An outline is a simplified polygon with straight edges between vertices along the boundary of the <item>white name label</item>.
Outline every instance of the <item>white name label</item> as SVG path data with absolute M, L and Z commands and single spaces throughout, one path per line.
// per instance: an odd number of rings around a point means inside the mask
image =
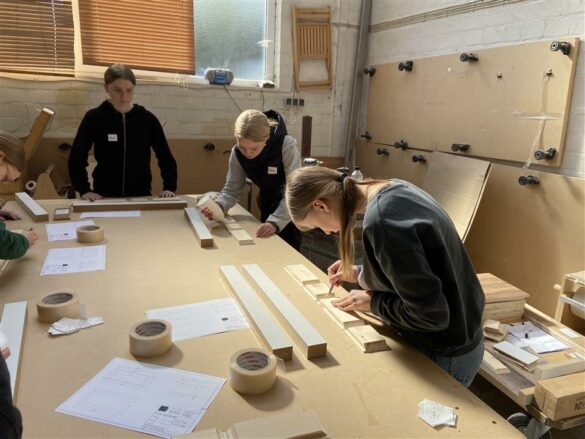
M 278 171 L 278 168 L 276 167 L 269 166 L 268 169 L 268 174 L 271 175 L 276 175 Z
M 118 141 L 118 137 L 117 134 L 108 134 L 108 141 L 111 142 L 116 142 Z

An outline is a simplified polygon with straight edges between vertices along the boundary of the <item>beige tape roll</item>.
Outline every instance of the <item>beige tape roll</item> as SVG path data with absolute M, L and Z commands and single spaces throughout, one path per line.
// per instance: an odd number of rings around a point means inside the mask
M 38 321 L 46 323 L 53 323 L 64 317 L 75 318 L 79 318 L 80 301 L 78 295 L 72 292 L 57 292 L 47 294 L 37 301 L 37 309 Z
M 252 348 L 238 351 L 230 358 L 230 372 L 229 381 L 232 388 L 236 391 L 243 394 L 258 394 L 263 393 L 269 390 L 274 386 L 276 379 L 276 357 L 271 353 L 263 349 Z
M 88 225 L 77 228 L 77 241 L 81 243 L 94 243 L 99 242 L 103 240 L 105 236 L 104 230 L 101 226 L 93 225 Z
M 129 333 L 130 339 L 130 352 L 136 356 L 148 357 L 157 356 L 162 354 L 169 350 L 172 345 L 172 326 L 168 321 L 162 320 L 144 320 L 132 326 Z

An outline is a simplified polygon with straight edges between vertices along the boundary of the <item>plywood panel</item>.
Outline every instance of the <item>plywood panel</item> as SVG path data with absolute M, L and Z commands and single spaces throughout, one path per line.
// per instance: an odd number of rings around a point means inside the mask
M 370 178 L 378 178 L 382 179 L 397 178 L 408 181 L 418 186 L 422 186 L 428 167 L 432 160 L 432 152 L 424 151 L 413 149 L 401 150 L 390 146 L 366 142 L 361 142 L 356 149 L 356 165 L 360 166 L 365 177 Z M 422 155 L 426 160 L 426 162 L 413 162 L 412 157 Z M 385 149 L 389 155 L 378 154 L 378 149 Z
M 441 206 L 446 210 L 453 222 L 461 239 L 465 240 L 467 232 L 475 214 L 477 206 L 482 194 L 485 180 L 489 171 L 490 163 L 486 161 L 451 155 L 438 152 L 433 154 L 432 164 L 428 168 L 422 188 L 436 199 Z
M 538 162 L 543 165 L 560 166 L 579 45 L 579 38 L 562 38 L 573 45 L 569 56 L 550 50 L 550 41 L 474 51 L 479 58 L 478 62 L 460 62 L 460 53 L 415 60 L 412 72 L 398 71 L 398 62 L 376 66 L 376 73 L 370 80 L 367 129 L 374 143 L 393 144 L 400 140 L 406 140 L 410 147 L 449 151 L 453 143 L 470 144 L 470 150 L 462 154 L 524 162 L 531 156 L 531 149 L 542 128 L 542 142 L 537 142 L 540 149 L 556 148 L 558 153 L 553 160 Z M 543 123 L 538 117 L 545 112 L 551 119 Z
M 493 165 L 483 195 L 465 244 L 477 272 L 489 272 L 529 293 L 528 303 L 553 317 L 558 296 L 552 287 L 563 280 L 565 274 L 581 270 L 585 265 L 585 211 L 583 207 L 585 200 L 585 180 L 546 173 L 530 172 L 540 179 L 540 185 L 518 185 L 518 177 L 525 174 L 522 169 L 503 165 Z

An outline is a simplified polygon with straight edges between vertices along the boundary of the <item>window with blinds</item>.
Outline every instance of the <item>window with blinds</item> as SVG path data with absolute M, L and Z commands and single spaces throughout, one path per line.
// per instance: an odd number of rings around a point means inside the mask
M 23 73 L 35 73 L 74 76 L 74 36 L 71 0 L 0 0 L 0 71 Z
M 79 0 L 79 11 L 83 64 L 106 66 L 116 63 L 122 63 L 136 69 L 193 74 L 195 66 L 195 56 L 193 0 Z

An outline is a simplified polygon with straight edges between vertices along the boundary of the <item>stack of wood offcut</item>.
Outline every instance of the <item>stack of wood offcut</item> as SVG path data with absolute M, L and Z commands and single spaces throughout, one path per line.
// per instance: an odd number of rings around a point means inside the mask
M 489 319 L 484 322 L 483 327 L 483 333 L 485 338 L 489 340 L 496 341 L 503 341 L 508 333 L 508 325 L 502 323 L 496 320 Z
M 524 313 L 524 306 L 529 294 L 521 290 L 489 273 L 477 274 L 485 295 L 485 307 L 482 319 L 484 321 L 490 319 L 499 321 L 505 323 L 515 322 L 520 321 Z

